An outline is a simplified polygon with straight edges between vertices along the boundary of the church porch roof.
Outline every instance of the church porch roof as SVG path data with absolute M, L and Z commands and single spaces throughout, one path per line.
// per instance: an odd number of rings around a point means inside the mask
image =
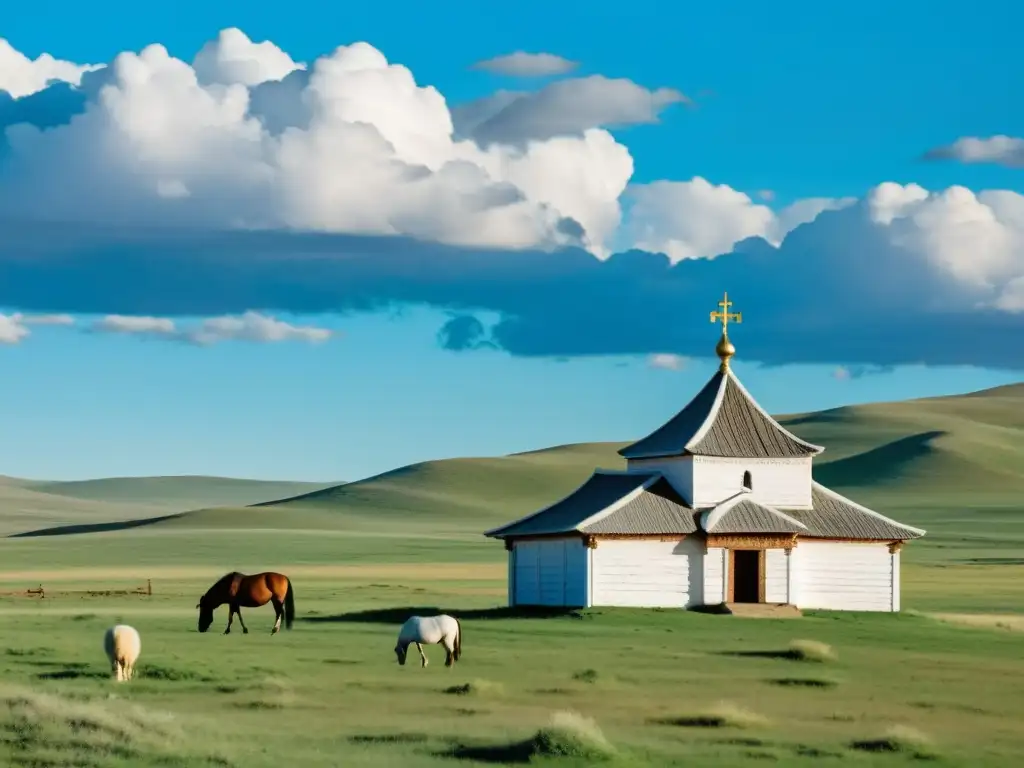
M 552 505 L 521 519 L 485 532 L 485 536 L 502 539 L 572 533 L 618 535 L 685 535 L 697 531 L 694 512 L 660 473 L 619 472 L 599 469 L 572 493 Z
M 808 527 L 797 519 L 772 507 L 753 500 L 747 491 L 743 491 L 701 515 L 701 526 L 708 534 L 782 534 L 789 533 L 804 534 L 809 533 Z

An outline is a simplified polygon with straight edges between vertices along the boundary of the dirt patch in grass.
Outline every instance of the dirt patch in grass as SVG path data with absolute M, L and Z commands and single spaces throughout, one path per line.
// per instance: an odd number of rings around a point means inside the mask
M 415 744 L 428 742 L 429 738 L 428 735 L 421 733 L 392 733 L 388 734 L 359 734 L 348 737 L 348 741 L 354 744 Z
M 968 614 L 946 613 L 935 613 L 933 614 L 925 614 L 932 618 L 944 622 L 966 627 L 1018 632 L 1024 632 L 1024 615 L 1014 614 Z
M 487 695 L 494 696 L 504 694 L 504 688 L 501 683 L 480 679 L 476 679 L 463 684 L 448 687 L 442 692 L 452 695 Z
M 769 721 L 765 717 L 728 702 L 721 702 L 704 710 L 699 710 L 672 717 L 661 718 L 653 721 L 658 724 L 694 728 L 729 728 L 744 729 L 760 727 L 767 725 Z
M 141 679 L 174 682 L 214 682 L 214 678 L 210 676 L 196 671 L 158 665 L 147 664 L 138 666 L 138 675 Z

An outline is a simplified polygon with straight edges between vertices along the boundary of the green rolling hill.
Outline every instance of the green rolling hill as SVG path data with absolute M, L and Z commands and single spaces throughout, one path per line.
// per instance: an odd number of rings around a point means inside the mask
M 118 521 L 135 520 L 152 530 L 215 529 L 265 529 L 433 532 L 477 538 L 482 530 L 547 505 L 578 486 L 595 467 L 622 468 L 625 463 L 615 454 L 624 442 L 567 445 L 495 458 L 468 458 L 422 462 L 348 484 L 259 483 L 218 478 L 120 478 L 71 483 L 25 483 L 14 478 L 0 481 L 0 509 L 9 510 L 8 498 L 17 497 L 35 505 L 38 518 L 26 513 L 12 527 L 7 510 L 0 515 L 4 528 L 27 531 L 31 517 L 40 523 L 34 529 L 73 524 L 69 532 L 83 532 L 82 526 L 103 522 L 102 531 L 118 527 Z M 1024 545 L 1024 383 L 957 396 L 851 406 L 814 413 L 779 416 L 780 421 L 799 436 L 827 448 L 815 464 L 815 479 L 881 511 L 928 529 L 932 543 L 956 538 L 966 518 L 985 526 L 988 535 Z M 40 510 L 57 498 L 65 504 L 62 522 L 47 522 L 58 515 Z
M 199 508 L 226 505 L 244 505 L 287 497 L 338 484 L 330 483 L 282 482 L 199 476 L 136 477 L 112 478 L 78 481 L 27 480 L 0 475 L 0 536 L 42 528 L 113 523 L 163 516 Z

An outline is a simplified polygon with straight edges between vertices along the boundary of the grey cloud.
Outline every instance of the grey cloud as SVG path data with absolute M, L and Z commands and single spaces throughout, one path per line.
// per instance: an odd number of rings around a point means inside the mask
M 565 74 L 577 68 L 579 63 L 560 56 L 548 53 L 532 53 L 520 51 L 515 52 L 475 63 L 471 68 L 497 74 L 520 77 L 539 77 Z
M 968 164 L 977 164 L 988 163 L 1014 168 L 1024 168 L 1024 139 L 1002 135 L 996 135 L 988 138 L 963 137 L 948 145 L 928 150 L 922 157 L 926 160 L 953 160 Z
M 465 249 L 400 238 L 252 231 L 220 232 L 181 228 L 153 229 L 0 221 L 0 303 L 27 313 L 74 313 L 167 316 L 209 316 L 257 312 L 332 313 L 387 312 L 404 305 L 427 305 L 453 312 L 439 339 L 445 347 L 465 350 L 493 344 L 519 356 L 651 355 L 711 356 L 715 337 L 707 313 L 726 289 L 745 318 L 733 335 L 741 359 L 767 363 L 841 363 L 850 368 L 913 363 L 982 365 L 1024 370 L 1024 314 L 975 309 L 958 285 L 895 251 L 882 235 L 856 227 L 858 206 L 825 213 L 790 233 L 779 250 L 756 238 L 739 243 L 732 253 L 709 260 L 692 258 L 671 266 L 666 256 L 636 251 L 617 254 L 602 262 L 579 248 L 550 252 Z M 483 311 L 497 312 L 501 320 L 486 328 L 476 316 Z
M 611 128 L 658 122 L 660 114 L 670 105 L 690 102 L 685 95 L 671 87 L 650 90 L 627 79 L 595 75 L 554 82 L 535 92 L 527 93 L 500 91 L 489 97 L 457 107 L 452 114 L 459 134 L 470 136 L 483 146 L 495 143 L 518 145 L 531 140 L 543 140 L 558 136 L 576 136 L 590 128 L 601 127 Z

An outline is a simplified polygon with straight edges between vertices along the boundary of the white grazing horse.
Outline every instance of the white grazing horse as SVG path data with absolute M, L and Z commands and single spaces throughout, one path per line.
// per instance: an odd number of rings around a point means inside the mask
M 131 680 L 134 676 L 136 662 L 140 654 L 141 644 L 139 633 L 131 626 L 119 624 L 107 630 L 104 637 L 104 649 L 111 665 L 112 674 L 118 682 Z
M 405 665 L 409 644 L 415 644 L 420 655 L 423 667 L 427 666 L 428 662 L 421 644 L 443 644 L 446 651 L 445 667 L 449 667 L 461 658 L 462 642 L 462 634 L 461 625 L 457 618 L 447 615 L 440 615 L 431 617 L 412 616 L 401 627 L 395 649 L 399 665 Z

